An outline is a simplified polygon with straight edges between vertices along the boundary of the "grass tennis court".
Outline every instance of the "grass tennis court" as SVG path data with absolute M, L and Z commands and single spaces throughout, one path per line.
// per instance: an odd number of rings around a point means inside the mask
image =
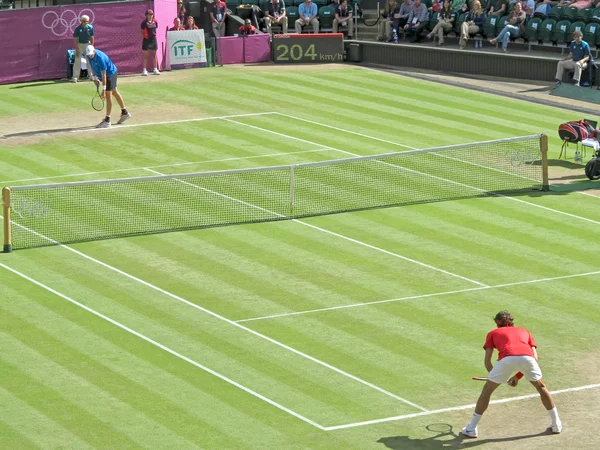
M 191 230 L 23 250 L 0 255 L 0 363 L 0 448 L 408 449 L 413 448 L 597 448 L 600 441 L 591 422 L 598 415 L 600 310 L 596 285 L 600 246 L 595 238 L 600 222 L 599 197 L 563 188 L 549 193 L 530 192 L 508 197 L 468 198 L 283 221 Z M 70 127 L 72 132 L 14 136 L 0 141 L 0 186 L 11 186 L 111 179 L 297 164 L 544 133 L 550 136 L 550 160 L 558 158 L 557 124 L 577 118 L 572 112 L 352 67 L 276 68 L 265 66 L 182 71 L 151 78 L 124 77 L 119 86 L 133 117 L 125 126 L 100 131 L 78 130 L 102 119 L 89 107 L 93 84 L 43 83 L 0 87 L 0 115 L 4 135 Z M 480 439 L 465 442 L 455 436 L 469 419 L 481 386 L 470 377 L 484 374 L 482 345 L 495 313 L 506 308 L 536 337 L 544 377 L 555 396 L 564 426 L 561 436 L 543 434 L 550 421 L 531 386 L 500 387 L 493 403 L 479 426 Z M 440 423 L 451 427 L 454 434 L 438 432 Z M 583 167 L 571 171 L 583 177 Z

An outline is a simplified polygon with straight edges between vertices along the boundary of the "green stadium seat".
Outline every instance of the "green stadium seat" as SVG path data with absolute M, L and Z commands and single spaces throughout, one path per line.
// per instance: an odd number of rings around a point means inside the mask
M 242 4 L 241 0 L 229 0 L 225 3 L 227 3 L 227 6 L 230 10 L 235 11 L 236 7 Z
M 303 3 L 304 3 L 304 0 L 290 0 L 290 4 L 293 6 L 298 6 Z M 287 5 L 286 8 L 287 10 Z
M 574 7 L 569 7 L 564 9 L 563 14 L 561 20 L 568 20 L 571 22 L 575 22 L 579 13 L 579 9 Z
M 564 13 L 565 7 L 561 6 L 553 6 L 548 16 L 548 18 L 554 19 L 554 20 L 558 21 L 562 19 Z
M 286 6 L 286 15 L 288 18 L 288 26 L 292 31 L 294 26 L 295 21 L 299 18 L 299 11 L 297 6 Z
M 586 23 L 589 22 L 592 17 L 593 12 L 593 8 L 587 8 L 579 10 L 577 17 L 577 21 L 582 21 Z
M 326 6 L 330 3 L 329 2 L 328 0 L 313 0 L 313 3 L 317 5 L 319 7 Z
M 540 17 L 532 17 L 527 23 L 526 28 L 522 36 L 525 40 L 530 42 L 534 42 L 538 41 L 538 33 L 543 21 Z
M 593 9 L 591 17 L 588 21 L 600 23 L 600 7 Z
M 319 29 L 324 32 L 332 31 L 333 27 L 333 21 L 335 17 L 335 6 L 333 5 L 321 6 L 318 11 Z
M 556 24 L 556 20 L 548 18 L 543 21 L 538 31 L 537 37 L 539 42 L 548 44 L 552 42 L 552 33 Z
M 501 17 L 498 21 L 496 25 L 496 35 L 498 35 L 503 28 L 508 24 L 510 20 L 510 16 L 508 15 Z
M 562 20 L 557 22 L 552 32 L 551 40 L 554 44 L 559 45 L 564 45 L 567 41 L 568 34 L 570 26 L 571 26 L 571 22 L 567 20 Z
M 583 32 L 583 40 L 585 41 L 592 47 L 596 46 L 598 41 L 598 34 L 600 31 L 600 24 L 593 22 L 586 25 Z
M 240 4 L 245 5 L 258 5 L 259 1 L 257 0 L 241 0 L 240 3 Z M 227 2 L 228 7 L 229 6 L 229 2 Z
M 496 25 L 499 21 L 500 19 L 498 17 L 494 16 L 489 16 L 484 23 L 483 28 L 483 34 L 489 39 L 495 38 L 497 36 L 496 29 Z
M 426 27 L 430 30 L 434 30 L 433 29 L 437 24 L 439 21 L 439 12 L 431 12 L 429 16 L 428 26 Z
M 585 23 L 581 21 L 576 21 L 578 22 L 573 22 L 569 28 L 567 38 L 567 42 L 569 42 L 574 39 L 573 38 L 573 34 L 575 31 L 579 31 L 583 34 L 585 27 Z

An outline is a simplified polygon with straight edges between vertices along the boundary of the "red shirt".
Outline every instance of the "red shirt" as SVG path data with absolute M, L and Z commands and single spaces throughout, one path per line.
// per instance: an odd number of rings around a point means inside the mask
M 505 326 L 493 330 L 488 333 L 485 341 L 484 348 L 496 348 L 499 352 L 498 361 L 507 356 L 528 356 L 535 357 L 532 348 L 537 346 L 531 334 L 526 329 L 518 327 L 513 327 Z

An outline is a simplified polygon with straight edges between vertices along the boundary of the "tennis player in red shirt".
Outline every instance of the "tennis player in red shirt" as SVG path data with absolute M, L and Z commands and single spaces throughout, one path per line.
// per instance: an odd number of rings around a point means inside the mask
M 497 328 L 488 333 L 484 344 L 485 356 L 485 366 L 489 374 L 476 405 L 474 413 L 470 422 L 461 432 L 465 436 L 471 438 L 478 437 L 477 426 L 483 414 L 488 407 L 492 393 L 502 384 L 506 382 L 514 387 L 518 384 L 518 380 L 524 376 L 537 390 L 543 404 L 552 420 L 551 431 L 555 434 L 559 434 L 563 428 L 552 397 L 542 379 L 542 373 L 537 361 L 536 344 L 531 334 L 524 328 L 514 327 L 514 319 L 508 311 L 501 311 L 494 318 Z M 494 349 L 499 351 L 498 361 L 496 365 L 492 365 L 492 357 Z M 518 373 L 511 377 L 514 372 Z

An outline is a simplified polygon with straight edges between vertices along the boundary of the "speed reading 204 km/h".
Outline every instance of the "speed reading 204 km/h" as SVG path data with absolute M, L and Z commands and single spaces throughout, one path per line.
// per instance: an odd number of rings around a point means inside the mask
M 343 33 L 328 34 L 284 34 L 274 35 L 272 43 L 273 47 L 273 58 L 275 63 L 312 63 L 343 62 Z

